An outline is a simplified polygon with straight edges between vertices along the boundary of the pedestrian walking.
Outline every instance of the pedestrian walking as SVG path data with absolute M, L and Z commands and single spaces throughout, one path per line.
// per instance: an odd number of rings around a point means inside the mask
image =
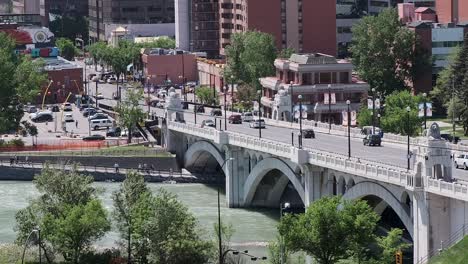
M 78 120 L 76 120 L 75 123 L 76 128 L 78 128 Z
M 119 173 L 119 164 L 117 163 L 114 164 L 115 173 Z
M 15 156 L 15 163 L 18 164 L 19 160 L 19 158 L 16 154 Z
M 155 168 L 153 164 L 152 163 L 150 167 L 151 171 L 155 171 Z
M 138 165 L 138 171 L 140 172 L 142 170 L 142 166 L 140 162 Z
M 10 157 L 10 166 L 13 166 L 14 164 L 14 159 L 15 161 L 14 157 Z
M 29 157 L 27 156 L 25 156 L 25 164 L 28 164 Z

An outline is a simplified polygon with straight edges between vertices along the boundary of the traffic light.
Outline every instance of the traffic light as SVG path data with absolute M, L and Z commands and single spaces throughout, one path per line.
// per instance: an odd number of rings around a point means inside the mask
M 402 261 L 403 254 L 401 250 L 398 250 L 395 254 L 395 256 L 396 264 L 400 264 L 404 263 Z

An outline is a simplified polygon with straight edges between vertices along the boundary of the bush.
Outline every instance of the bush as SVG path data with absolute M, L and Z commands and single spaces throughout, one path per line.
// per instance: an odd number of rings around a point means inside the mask
M 20 147 L 24 147 L 25 144 L 23 140 L 21 139 L 14 139 L 10 141 L 9 140 L 8 145 L 11 146 Z
M 127 263 L 126 259 L 120 257 L 120 252 L 118 249 L 112 248 L 110 249 L 105 249 L 104 251 L 100 252 L 89 252 L 84 254 L 81 258 L 81 263 L 101 263 L 105 264 L 110 263 L 114 264 Z

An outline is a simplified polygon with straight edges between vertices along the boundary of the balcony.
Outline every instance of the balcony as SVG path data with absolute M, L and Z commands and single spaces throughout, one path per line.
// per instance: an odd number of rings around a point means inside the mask
M 323 102 L 316 102 L 313 108 L 314 109 L 314 113 L 327 113 L 331 110 L 332 113 L 341 113 L 348 110 L 346 102 L 337 102 L 336 104 L 332 104 L 330 108 L 328 104 L 324 104 Z M 353 111 L 358 111 L 360 107 L 360 103 L 351 103 L 350 106 L 350 110 Z
M 260 82 L 263 87 L 266 88 L 273 90 L 277 90 L 281 87 L 279 85 L 281 84 L 280 80 L 275 77 L 266 77 L 264 78 L 260 78 Z

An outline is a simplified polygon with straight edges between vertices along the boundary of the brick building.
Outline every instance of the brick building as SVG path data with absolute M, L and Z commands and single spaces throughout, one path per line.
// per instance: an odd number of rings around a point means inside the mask
M 464 23 L 468 22 L 468 1 L 464 0 L 436 0 L 436 9 L 439 23 Z
M 312 54 L 294 54 L 288 59 L 278 59 L 274 62 L 276 69 L 276 77 L 271 77 L 261 78 L 260 81 L 263 88 L 261 101 L 263 110 L 266 116 L 276 119 L 288 120 L 291 112 L 291 101 L 294 108 L 298 103 L 298 95 L 302 95 L 302 103 L 306 113 L 307 119 L 325 122 L 331 121 L 333 123 L 338 124 L 342 123 L 342 112 L 347 110 L 346 100 L 350 100 L 350 107 L 352 111 L 358 111 L 360 107 L 362 98 L 367 98 L 368 84 L 358 79 L 352 75 L 353 66 L 349 61 L 337 59 L 333 56 L 317 53 Z M 281 112 L 274 113 L 284 103 L 288 105 Z

